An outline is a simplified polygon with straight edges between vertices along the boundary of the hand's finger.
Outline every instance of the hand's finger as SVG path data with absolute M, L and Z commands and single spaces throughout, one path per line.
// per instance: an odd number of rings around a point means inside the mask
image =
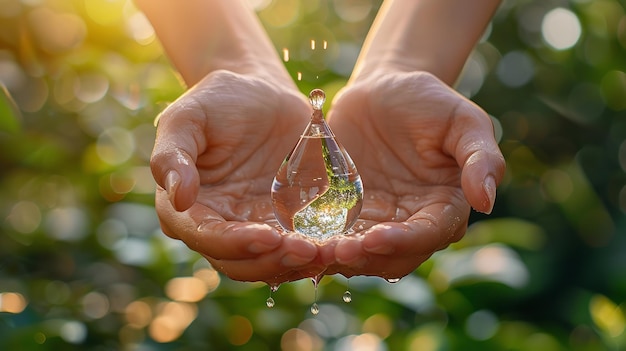
M 447 203 L 436 203 L 426 207 L 403 223 L 387 222 L 375 225 L 358 236 L 346 237 L 339 241 L 335 247 L 335 255 L 337 262 L 345 266 L 347 272 L 354 274 L 376 275 L 388 278 L 401 277 L 400 273 L 408 274 L 433 253 L 446 247 L 452 242 L 460 240 L 466 229 L 469 209 L 464 201 L 457 201 L 457 204 Z
M 177 211 L 184 211 L 193 204 L 198 192 L 200 181 L 196 163 L 200 150 L 206 148 L 203 123 L 206 119 L 200 106 L 184 95 L 164 111 L 159 118 L 159 123 L 153 151 L 150 162 L 153 175 L 157 183 L 167 191 L 169 200 Z
M 326 267 L 317 256 L 317 248 L 309 241 L 296 236 L 286 235 L 283 241 L 283 245 L 275 251 L 265 254 L 246 259 L 216 259 L 212 257 L 205 256 L 212 264 L 215 269 L 225 274 L 231 279 L 243 281 L 262 281 L 273 284 L 313 277 L 318 275 L 325 271 Z
M 467 101 L 463 101 L 457 107 L 450 131 L 447 138 L 446 148 L 456 158 L 457 162 L 462 169 L 461 184 L 467 200 L 475 210 L 485 213 L 490 213 L 494 205 L 496 193 L 496 187 L 503 177 L 505 168 L 505 162 L 493 134 L 493 125 L 488 115 L 477 106 Z
M 218 259 L 244 259 L 251 258 L 264 253 L 270 252 L 281 246 L 283 237 L 276 229 L 267 224 L 252 222 L 228 222 L 209 208 L 199 203 L 195 203 L 187 210 L 183 212 L 176 211 L 170 203 L 164 190 L 157 190 L 155 206 L 164 231 L 168 236 L 182 240 L 191 249 Z M 309 252 L 303 249 L 304 254 Z

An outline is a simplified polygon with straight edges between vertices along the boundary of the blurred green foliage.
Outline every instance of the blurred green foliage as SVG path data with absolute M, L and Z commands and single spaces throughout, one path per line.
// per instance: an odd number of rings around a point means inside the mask
M 153 182 L 148 165 L 154 134 L 153 117 L 185 90 L 162 53 L 145 18 L 127 0 L 1 0 L 0 5 L 0 84 L 0 153 L 0 350 L 451 350 L 626 350 L 626 4 L 620 0 L 505 1 L 469 61 L 457 88 L 491 113 L 508 167 L 492 216 L 472 214 L 472 223 L 464 240 L 437 254 L 413 274 L 394 284 L 375 278 L 324 278 L 318 289 L 321 313 L 313 318 L 308 308 L 313 299 L 313 286 L 307 280 L 284 285 L 272 295 L 277 305 L 269 310 L 264 303 L 270 292 L 266 285 L 223 280 L 201 257 L 161 233 L 153 208 Z M 329 1 L 252 1 L 280 54 L 290 53 L 286 65 L 304 93 L 321 86 L 331 97 L 345 82 L 380 2 L 375 0 Z M 341 301 L 347 283 L 354 299 L 348 304 Z

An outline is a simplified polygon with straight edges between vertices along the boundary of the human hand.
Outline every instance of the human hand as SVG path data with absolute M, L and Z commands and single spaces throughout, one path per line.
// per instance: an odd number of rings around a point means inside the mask
M 346 276 L 359 275 L 372 275 L 387 278 L 400 278 L 410 273 L 435 252 L 460 239 L 465 234 L 471 206 L 479 212 L 490 213 L 495 200 L 496 188 L 504 173 L 505 163 L 494 138 L 492 122 L 485 112 L 432 75 L 424 72 L 399 72 L 356 82 L 338 94 L 329 115 L 329 124 L 354 161 L 362 178 L 364 190 L 364 205 L 359 221 L 353 228 L 357 233 L 329 241 L 322 249 L 325 261 L 332 263 L 325 274 L 341 273 Z
M 294 145 L 310 116 L 310 106 L 297 91 L 256 77 L 224 71 L 215 71 L 206 77 L 166 109 L 160 116 L 151 164 L 153 174 L 158 185 L 155 204 L 163 230 L 168 236 L 181 240 L 208 259 L 215 268 L 233 279 L 247 281 L 263 281 L 273 284 L 314 276 L 324 269 L 316 259 L 318 252 L 316 245 L 298 235 L 279 233 L 275 226 L 266 223 L 274 219 L 270 196 L 270 189 L 273 178 L 284 157 Z

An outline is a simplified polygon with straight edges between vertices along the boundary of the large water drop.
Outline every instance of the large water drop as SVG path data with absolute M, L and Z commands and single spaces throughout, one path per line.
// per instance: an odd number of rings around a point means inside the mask
M 291 232 L 298 232 L 314 239 L 322 240 L 345 233 L 354 225 L 361 211 L 363 199 L 363 190 L 360 177 L 354 164 L 347 152 L 336 139 L 330 128 L 324 119 L 322 108 L 325 101 L 325 94 L 321 89 L 314 89 L 309 96 L 313 111 L 310 122 L 295 147 L 287 156 L 281 165 L 274 179 L 271 190 L 272 203 L 277 220 L 284 230 Z

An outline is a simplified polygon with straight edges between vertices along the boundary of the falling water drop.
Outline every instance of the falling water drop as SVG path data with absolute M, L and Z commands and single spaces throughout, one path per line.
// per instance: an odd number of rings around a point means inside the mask
M 402 278 L 387 278 L 386 281 L 393 284 L 394 283 L 398 283 L 401 279 Z
M 329 126 L 324 120 L 322 109 L 325 99 L 325 93 L 320 89 L 314 89 L 308 97 L 314 110 L 309 123 L 297 144 L 282 163 L 274 179 L 271 190 L 272 203 L 277 220 L 284 230 L 303 234 L 313 239 L 322 240 L 345 233 L 354 225 L 361 211 L 363 199 L 363 190 L 361 180 L 356 168 L 349 155 L 336 139 Z
M 350 303 L 352 300 L 352 295 L 350 291 L 350 281 L 348 277 L 346 280 L 346 290 L 343 295 L 342 298 L 342 300 L 346 303 Z
M 313 303 L 311 306 L 310 311 L 313 315 L 315 315 L 319 314 L 320 309 L 317 303 Z
M 269 285 L 270 289 L 270 294 L 267 300 L 266 299 L 266 304 L 268 308 L 273 308 L 275 305 L 275 301 L 272 296 L 272 294 L 276 292 L 279 289 L 280 285 L 281 284 L 271 284 Z
M 352 300 L 352 295 L 350 291 L 348 290 L 346 290 L 343 295 L 342 298 L 345 303 L 350 303 Z
M 273 308 L 275 306 L 275 302 L 274 300 L 271 296 L 266 300 L 266 304 L 268 308 Z

